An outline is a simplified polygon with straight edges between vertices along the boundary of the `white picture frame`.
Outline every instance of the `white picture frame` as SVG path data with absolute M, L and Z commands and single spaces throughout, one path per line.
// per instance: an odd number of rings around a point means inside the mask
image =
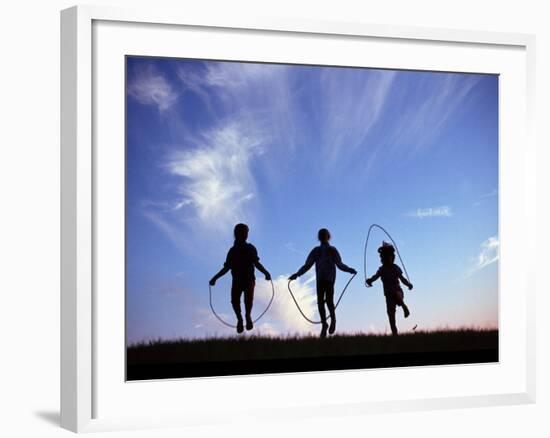
M 447 44 L 473 49 L 478 48 L 515 54 L 508 60 L 517 73 L 516 92 L 508 96 L 519 101 L 521 120 L 513 121 L 514 127 L 504 127 L 501 139 L 511 145 L 501 156 L 500 232 L 504 234 L 501 252 L 501 287 L 519 286 L 517 332 L 513 337 L 504 333 L 502 342 L 511 342 L 522 354 L 505 374 L 499 375 L 499 370 L 462 366 L 476 381 L 484 372 L 500 376 L 480 393 L 465 388 L 447 393 L 433 391 L 430 396 L 418 396 L 414 389 L 402 396 L 346 397 L 346 385 L 363 378 L 364 373 L 349 371 L 278 376 L 256 376 L 215 379 L 195 379 L 186 383 L 185 392 L 229 391 L 236 385 L 253 387 L 260 384 L 268 388 L 293 388 L 302 384 L 311 389 L 319 377 L 326 379 L 328 385 L 343 386 L 341 394 L 336 394 L 332 405 L 320 404 L 313 393 L 295 398 L 297 403 L 286 408 L 284 396 L 275 394 L 272 407 L 254 409 L 234 408 L 241 414 L 258 418 L 288 414 L 294 416 L 360 414 L 371 412 L 524 403 L 535 402 L 535 275 L 532 269 L 513 255 L 534 249 L 535 235 L 535 172 L 536 148 L 533 136 L 535 38 L 531 35 L 378 25 L 362 23 L 321 22 L 295 18 L 247 17 L 236 13 L 233 17 L 200 16 L 188 11 L 167 11 L 155 8 L 140 10 L 93 6 L 76 6 L 61 12 L 61 427 L 77 432 L 130 428 L 201 424 L 216 418 L 216 422 L 230 421 L 231 413 L 200 400 L 194 401 L 195 413 L 179 408 L 168 411 L 163 406 L 147 407 L 149 415 L 137 411 L 132 415 L 132 405 L 125 411 L 115 412 L 116 407 L 106 408 L 107 415 L 97 414 L 103 410 L 100 394 L 105 394 L 113 376 L 104 377 L 110 354 L 97 355 L 103 344 L 97 325 L 101 306 L 97 299 L 97 285 L 111 282 L 109 277 L 98 278 L 98 203 L 97 176 L 104 168 L 105 158 L 98 158 L 94 152 L 94 139 L 101 135 L 93 126 L 101 116 L 98 112 L 98 97 L 95 93 L 99 74 L 94 61 L 104 47 L 94 26 L 100 23 L 130 24 L 134 26 L 149 26 L 154 29 L 183 28 L 207 33 L 235 29 L 252 40 L 265 32 L 276 38 L 280 36 L 302 38 L 316 37 L 338 38 L 341 44 L 351 41 L 384 41 L 391 44 L 443 47 Z M 113 389 L 114 405 L 121 402 L 115 396 L 126 397 L 141 394 L 145 397 L 164 391 L 173 395 L 183 389 L 179 382 L 150 382 L 141 386 L 131 384 L 131 395 Z M 452 371 L 416 370 L 415 379 L 446 379 Z M 517 223 L 527 224 L 520 236 L 515 235 L 513 229 Z M 115 306 L 111 316 L 123 322 L 124 317 Z M 503 369 L 513 360 L 507 360 L 497 365 Z M 454 59 L 455 70 L 460 70 L 460 59 Z M 238 55 L 227 52 L 227 60 Z M 499 323 L 510 324 L 508 316 Z M 496 66 L 490 73 L 501 73 Z M 517 209 L 517 202 L 522 202 L 523 208 Z M 503 379 L 514 383 L 507 387 Z M 514 274 L 507 268 L 514 265 Z M 153 41 L 149 50 L 155 50 Z M 508 292 L 503 292 L 507 302 Z M 426 64 L 425 69 L 435 68 Z

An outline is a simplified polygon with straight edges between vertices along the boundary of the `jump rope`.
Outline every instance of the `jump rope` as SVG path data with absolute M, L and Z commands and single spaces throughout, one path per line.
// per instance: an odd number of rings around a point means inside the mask
M 370 236 L 373 229 L 376 228 L 383 232 L 388 237 L 396 251 L 398 257 L 406 277 L 410 283 L 410 279 L 406 267 L 401 256 L 397 245 L 388 231 L 378 224 L 373 224 L 369 227 L 364 247 L 364 261 L 363 265 L 364 269 L 364 280 L 366 285 L 367 275 L 367 253 Z M 289 292 L 301 316 L 307 321 L 312 324 L 322 324 L 321 320 L 318 321 L 310 319 L 303 311 L 298 302 L 291 288 L 291 282 L 294 280 L 289 280 L 287 286 Z M 223 324 L 232 328 L 236 328 L 236 326 L 227 322 L 217 314 L 213 306 L 212 299 L 212 288 L 209 284 L 209 293 L 210 307 L 215 317 Z M 270 280 L 272 292 L 271 298 L 266 308 L 253 322 L 255 323 L 265 315 L 269 309 L 274 299 L 275 293 L 273 282 L 274 281 Z M 335 309 L 337 308 L 350 284 L 357 274 L 352 274 L 342 290 L 335 304 Z M 416 329 L 416 324 L 413 329 Z M 326 318 L 329 320 L 330 316 Z
M 215 311 L 212 301 L 212 288 L 209 283 L 209 301 L 210 307 L 215 317 L 223 324 L 231 328 L 236 328 L 237 326 L 227 322 Z M 262 318 L 266 314 L 270 307 L 274 299 L 275 295 L 275 291 L 273 281 L 269 280 L 271 284 L 271 288 L 272 292 L 271 297 L 265 310 L 255 319 L 253 321 L 254 324 Z

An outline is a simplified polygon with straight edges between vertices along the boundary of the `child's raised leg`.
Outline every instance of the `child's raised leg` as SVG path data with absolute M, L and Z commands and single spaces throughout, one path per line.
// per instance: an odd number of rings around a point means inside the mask
M 410 312 L 408 306 L 403 302 L 402 301 L 402 306 L 404 314 L 404 317 L 407 318 L 410 314 Z
M 404 302 L 404 295 L 402 289 L 395 294 L 395 298 L 397 305 L 403 308 L 404 316 L 406 319 L 410 314 L 410 312 L 408 307 Z

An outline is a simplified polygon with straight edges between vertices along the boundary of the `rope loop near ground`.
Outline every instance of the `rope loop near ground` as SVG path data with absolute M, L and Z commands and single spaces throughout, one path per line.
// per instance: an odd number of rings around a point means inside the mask
M 212 300 L 212 287 L 209 283 L 209 301 L 210 307 L 214 315 L 220 322 L 228 327 L 232 328 L 236 328 L 236 325 L 231 324 L 226 321 L 215 311 Z M 269 280 L 271 284 L 272 294 L 269 302 L 267 306 L 263 312 L 253 321 L 254 324 L 262 318 L 266 314 L 273 302 L 275 295 L 275 291 L 273 281 Z
M 293 280 L 289 280 L 287 286 L 291 296 L 296 306 L 303 318 L 312 324 L 321 324 L 322 322 L 321 320 L 317 321 L 311 319 L 305 315 L 300 306 L 293 293 L 290 285 Z M 354 279 L 357 274 L 353 274 L 348 281 L 340 294 L 338 299 L 335 305 L 335 309 L 337 308 L 347 289 L 352 280 Z M 327 318 L 328 321 L 330 319 L 330 315 Z

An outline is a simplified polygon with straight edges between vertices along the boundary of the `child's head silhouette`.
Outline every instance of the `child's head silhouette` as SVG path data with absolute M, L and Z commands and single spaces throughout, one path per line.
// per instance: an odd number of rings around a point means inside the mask
M 323 228 L 318 231 L 318 240 L 322 243 L 328 243 L 331 237 L 329 230 L 325 228 Z
M 382 244 L 382 246 L 378 248 L 378 251 L 380 255 L 380 259 L 382 264 L 385 265 L 389 264 L 393 264 L 395 260 L 395 248 L 390 244 L 384 241 Z
M 248 237 L 249 229 L 247 225 L 243 223 L 240 223 L 234 226 L 234 236 L 236 241 L 240 242 L 244 242 L 246 241 Z

